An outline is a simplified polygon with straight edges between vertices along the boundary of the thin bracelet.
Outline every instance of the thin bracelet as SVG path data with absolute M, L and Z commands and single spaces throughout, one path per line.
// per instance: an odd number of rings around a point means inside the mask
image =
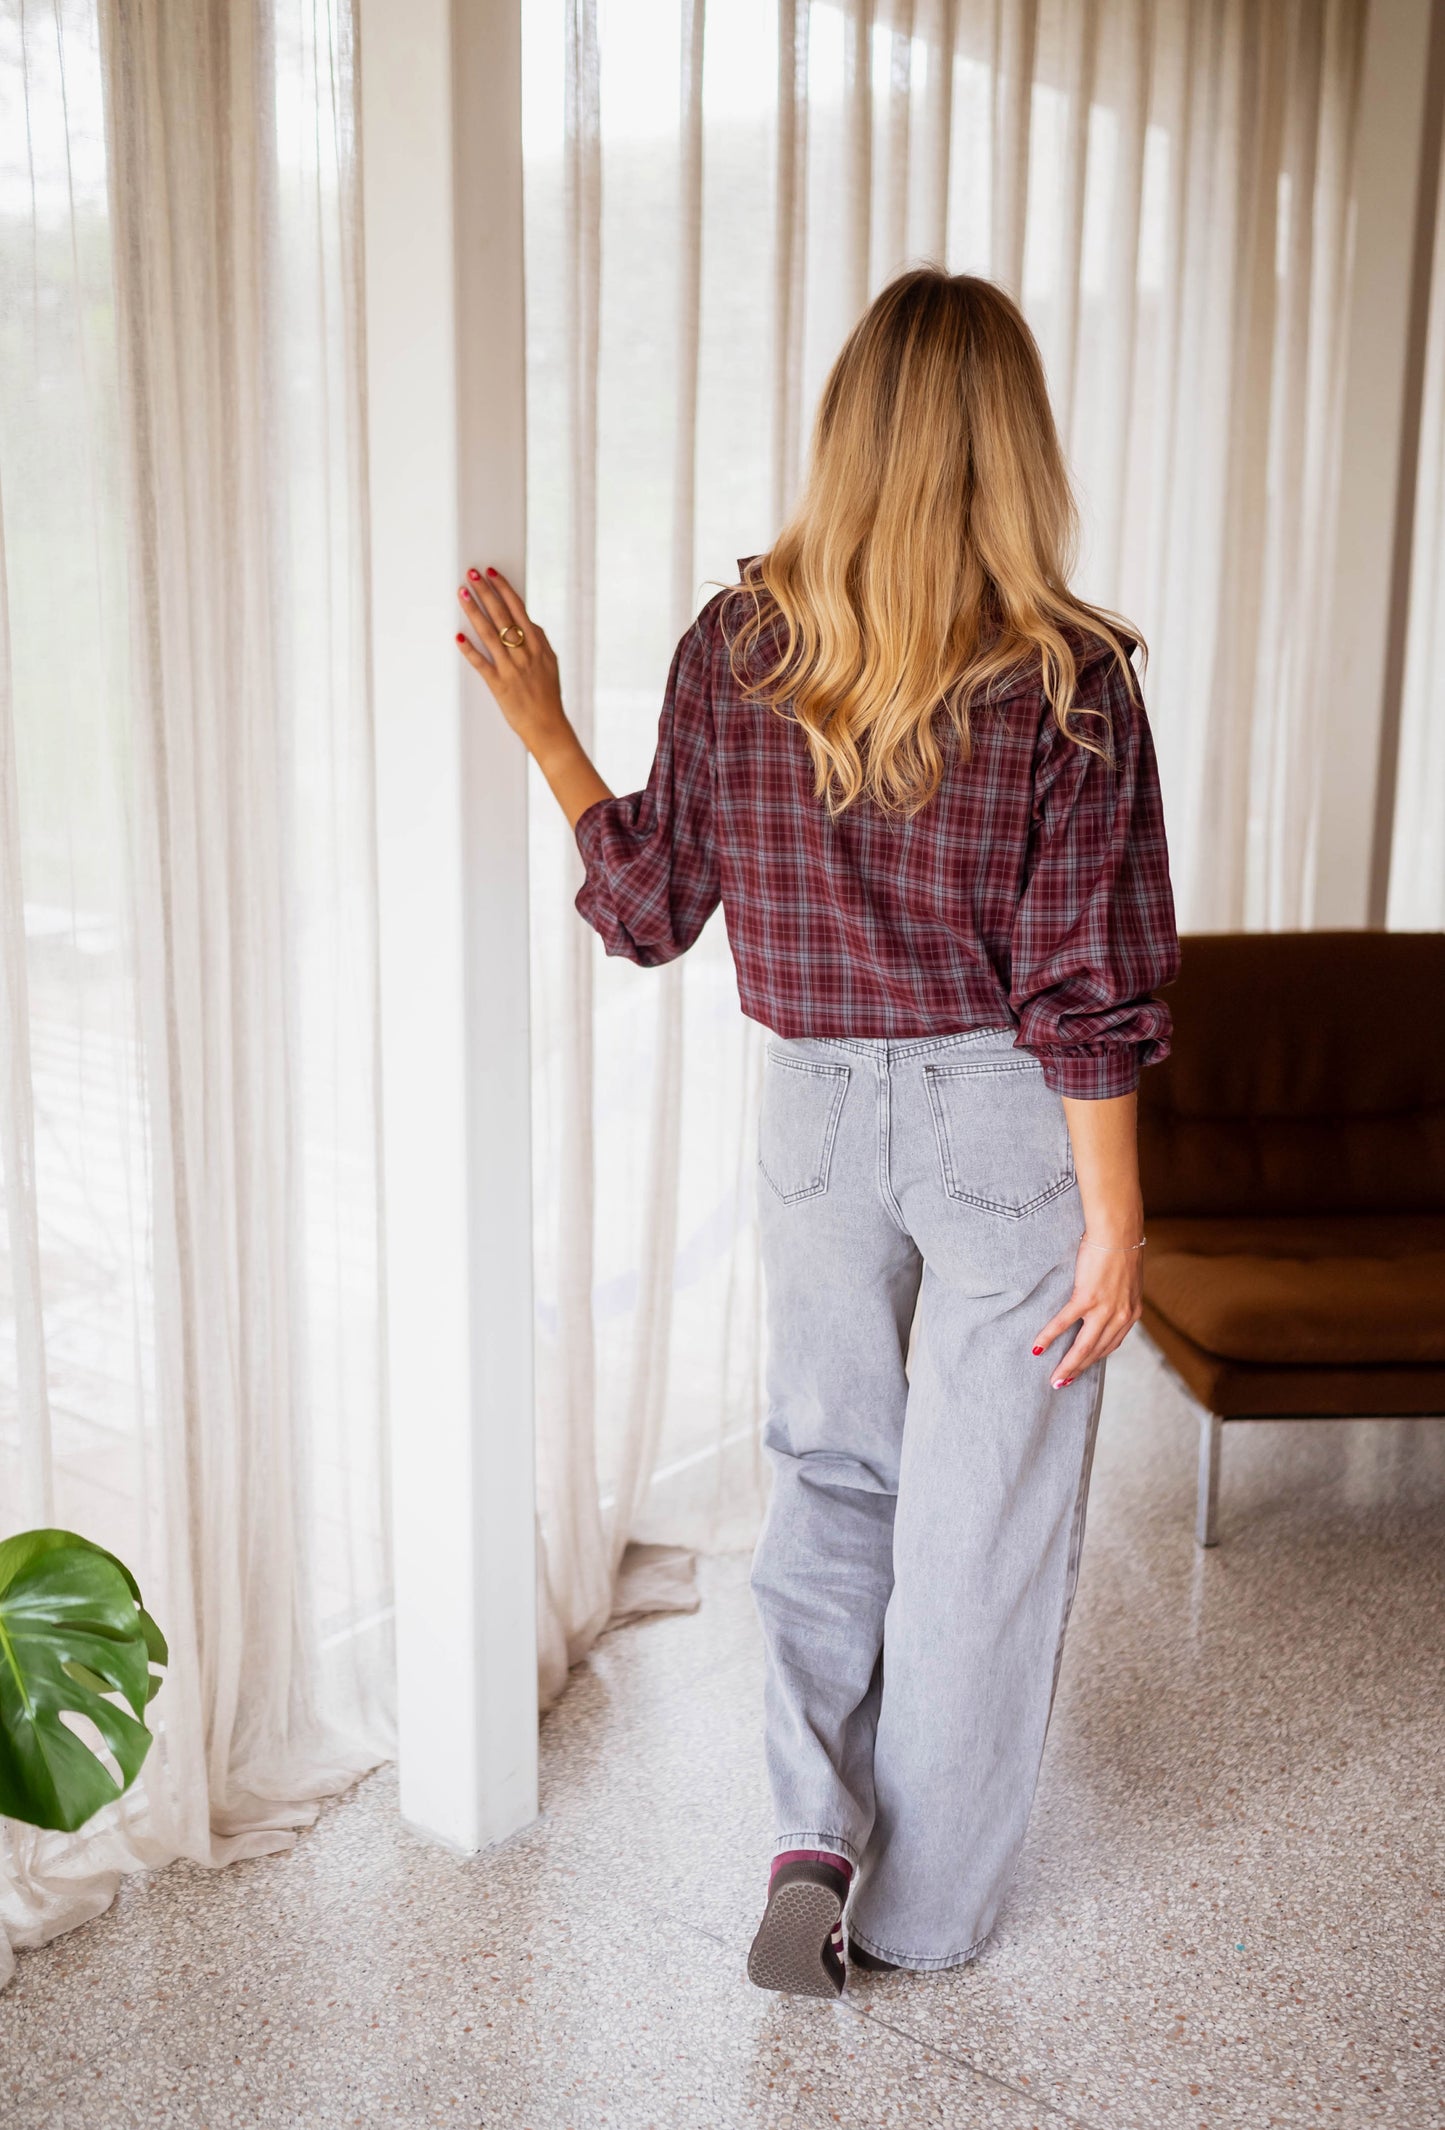
M 1147 1242 L 1147 1236 L 1134 1245 L 1106 1245 L 1095 1242 L 1085 1236 L 1081 1240 L 1081 1246 L 1090 1247 L 1098 1250 L 1128 1252 L 1144 1248 Z

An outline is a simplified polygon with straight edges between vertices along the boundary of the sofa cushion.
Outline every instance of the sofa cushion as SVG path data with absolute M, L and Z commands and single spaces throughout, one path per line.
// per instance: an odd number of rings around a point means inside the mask
M 1157 1216 L 1151 1205 L 1147 1222 L 1149 1244 L 1144 1254 L 1146 1277 L 1150 1263 L 1178 1250 L 1205 1255 L 1252 1255 L 1306 1259 L 1360 1256 L 1395 1259 L 1445 1252 L 1445 1214 L 1396 1214 Z
M 1155 1257 L 1147 1273 L 1149 1299 L 1156 1310 L 1188 1338 L 1211 1354 L 1236 1361 L 1316 1365 L 1445 1364 L 1445 1250 L 1400 1257 L 1225 1255 L 1178 1250 Z
M 1445 1364 L 1380 1354 L 1381 1340 L 1361 1318 L 1360 1293 L 1347 1297 L 1342 1328 L 1321 1325 L 1321 1298 L 1338 1292 L 1340 1266 L 1362 1263 L 1370 1288 L 1385 1280 L 1384 1322 L 1399 1322 L 1394 1294 L 1406 1292 L 1419 1303 L 1424 1336 L 1411 1324 L 1403 1344 L 1441 1351 L 1440 1321 L 1445 1313 L 1445 1216 L 1149 1217 L 1144 1267 L 1144 1328 L 1201 1403 L 1223 1416 L 1437 1414 L 1445 1410 Z M 1275 1281 L 1268 1339 L 1260 1337 L 1259 1291 Z M 1223 1339 L 1228 1347 L 1250 1346 L 1250 1354 L 1226 1354 L 1206 1341 Z M 1348 1361 L 1335 1358 L 1346 1344 L 1372 1358 Z
M 1181 972 L 1166 996 L 1174 1018 L 1173 1054 L 1144 1073 L 1139 1092 L 1140 1161 L 1149 1212 L 1199 1216 L 1380 1213 L 1445 1214 L 1445 934 L 1362 932 L 1185 936 L 1181 943 Z
M 1226 1419 L 1430 1417 L 1445 1414 L 1445 1367 L 1273 1365 L 1225 1360 L 1205 1352 L 1152 1308 L 1146 1296 L 1142 1328 L 1200 1405 Z

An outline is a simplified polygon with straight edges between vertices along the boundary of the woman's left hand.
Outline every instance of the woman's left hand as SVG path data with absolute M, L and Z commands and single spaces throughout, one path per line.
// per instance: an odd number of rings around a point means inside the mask
M 558 660 L 543 630 L 531 619 L 519 595 L 501 573 L 490 568 L 484 576 L 473 567 L 456 596 L 476 632 L 478 644 L 459 631 L 455 641 L 470 665 L 484 678 L 505 719 L 528 748 L 572 827 L 591 805 L 612 796 L 572 728 L 562 703 Z
M 1080 1330 L 1052 1378 L 1053 1388 L 1063 1388 L 1082 1371 L 1115 1351 L 1141 1316 L 1142 1278 L 1142 1249 L 1096 1246 L 1084 1239 L 1077 1252 L 1073 1291 L 1067 1304 L 1042 1328 L 1032 1349 L 1038 1355 L 1077 1322 Z
M 575 740 L 562 703 L 557 657 L 541 627 L 528 614 L 520 596 L 501 573 L 490 569 L 484 575 L 473 567 L 456 594 L 478 642 L 459 632 L 456 641 L 468 663 L 484 678 L 503 716 L 540 764 L 551 750 Z

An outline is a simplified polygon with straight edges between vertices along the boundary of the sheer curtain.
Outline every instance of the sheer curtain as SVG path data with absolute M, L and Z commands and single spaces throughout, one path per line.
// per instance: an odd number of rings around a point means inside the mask
M 137 1789 L 73 1838 L 0 1828 L 0 1958 L 106 1906 L 122 1871 L 182 1854 L 209 1864 L 290 1844 L 317 1804 L 388 1751 L 390 1683 L 378 1200 L 372 759 L 365 644 L 363 427 L 356 268 L 352 23 L 344 1 L 0 0 L 0 1148 L 5 1210 L 0 1308 L 0 1531 L 59 1522 L 114 1548 L 132 1565 L 172 1647 L 153 1750 Z
M 1039 337 L 1086 516 L 1080 587 L 1137 618 L 1153 648 L 1147 687 L 1163 765 L 1181 917 L 1190 927 L 1309 924 L 1314 890 L 1316 615 L 1328 579 L 1351 170 L 1364 0 L 890 0 L 573 0 L 525 12 L 531 602 L 562 648 L 570 707 L 615 789 L 644 781 L 671 647 L 710 587 L 771 539 L 793 494 L 816 393 L 841 338 L 872 292 L 918 258 L 995 277 L 1019 295 Z M 762 1334 L 751 1198 L 760 1032 L 740 1015 L 720 919 L 683 962 L 658 973 L 607 960 L 570 909 L 580 870 L 567 828 L 538 789 L 533 823 L 540 1429 L 547 1591 L 544 1697 L 608 1618 L 625 1540 L 722 1544 L 749 1536 L 762 1498 L 758 1449 Z

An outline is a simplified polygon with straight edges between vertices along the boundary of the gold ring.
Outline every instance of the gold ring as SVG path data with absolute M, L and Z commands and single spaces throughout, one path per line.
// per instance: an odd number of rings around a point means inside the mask
M 520 648 L 525 640 L 525 633 L 519 626 L 512 625 L 500 630 L 500 641 L 509 648 Z

